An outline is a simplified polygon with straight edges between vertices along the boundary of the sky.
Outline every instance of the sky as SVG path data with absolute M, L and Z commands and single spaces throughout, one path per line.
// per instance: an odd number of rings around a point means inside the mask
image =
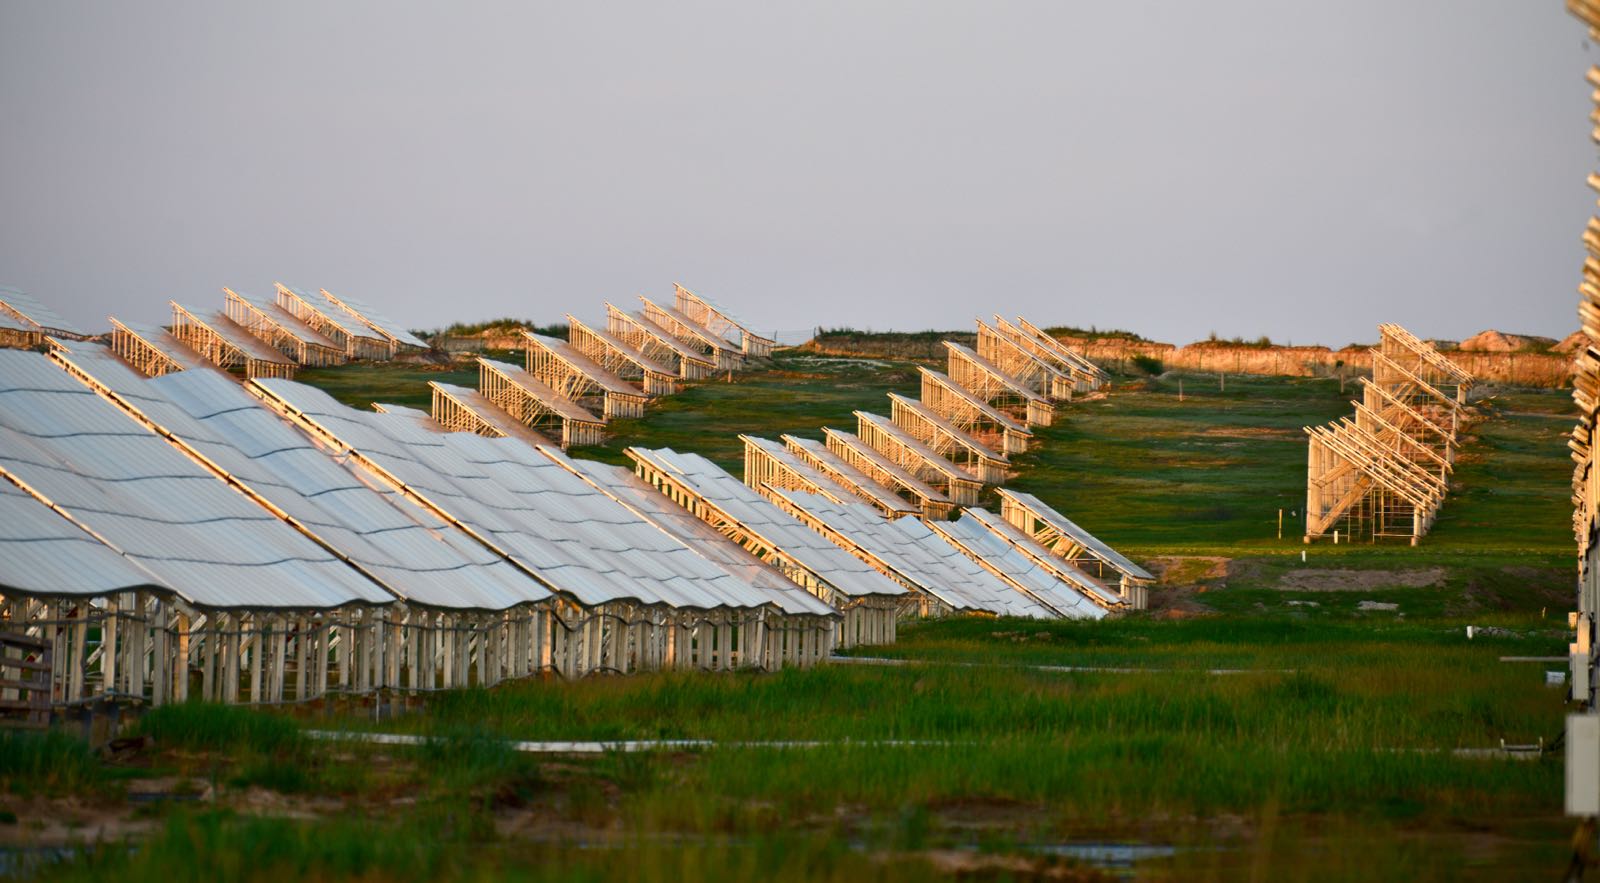
M 603 302 L 667 301 L 679 281 L 765 332 L 792 339 L 814 326 L 904 330 L 970 328 L 974 316 L 1021 314 L 1038 324 L 1124 328 L 1179 344 L 1216 334 L 1336 346 L 1375 339 L 1378 322 L 1400 322 L 1423 336 L 1458 339 L 1488 328 L 1560 337 L 1575 329 L 1582 228 L 1595 206 L 1584 179 L 1597 163 L 1584 72 L 1599 55 L 1559 0 L 1297 0 L 822 3 L 33 3 L 0 1 L 0 284 L 23 289 L 86 326 L 167 319 L 169 299 L 221 308 L 223 286 L 269 296 L 274 282 L 356 296 L 413 329 L 508 315 L 544 321 L 603 317 Z

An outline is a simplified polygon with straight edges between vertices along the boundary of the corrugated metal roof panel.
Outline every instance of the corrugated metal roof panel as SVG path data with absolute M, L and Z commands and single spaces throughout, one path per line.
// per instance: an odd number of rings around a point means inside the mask
M 1050 570 L 1059 579 L 1074 587 L 1083 594 L 1097 598 L 1106 606 L 1116 606 L 1126 603 L 1116 591 L 1112 590 L 1102 581 L 1076 567 L 995 514 L 981 509 L 970 509 L 965 512 L 1001 540 L 1017 548 L 1026 556 Z
M 0 594 L 14 593 L 59 596 L 96 596 L 118 591 L 144 589 L 171 591 L 158 577 L 130 561 L 40 501 L 0 477 Z
M 380 313 L 364 301 L 344 295 L 334 295 L 326 289 L 321 289 L 320 294 L 330 303 L 357 318 L 381 334 L 392 338 L 403 344 L 428 350 L 429 345 L 406 330 L 400 325 Z
M 828 615 L 836 612 L 832 607 L 814 596 L 753 555 L 677 505 L 625 467 L 571 458 L 552 448 L 543 448 L 541 452 L 570 469 L 682 542 L 703 557 L 717 564 L 732 575 L 760 590 L 773 593 L 781 609 L 793 614 Z
M 688 608 L 757 607 L 775 604 L 778 599 L 743 583 L 544 455 L 515 439 L 492 439 L 467 433 L 428 434 L 390 415 L 357 411 L 344 407 L 319 390 L 282 380 L 257 380 L 256 385 L 303 413 L 324 429 L 557 588 L 590 605 L 626 600 Z
M 13 288 L 0 287 L 0 303 L 29 321 L 49 332 L 72 337 L 86 337 L 90 335 L 29 294 Z
M 958 521 L 933 524 L 930 528 L 971 556 L 979 559 L 1033 595 L 1039 601 L 1064 618 L 1097 619 L 1105 617 L 1105 610 L 1072 585 L 1063 582 L 1007 542 L 990 531 L 968 511 Z
M 1055 618 L 1054 614 L 983 569 L 917 519 L 886 520 L 867 504 L 836 504 L 820 496 L 795 492 L 780 492 L 783 498 L 872 554 L 910 582 L 955 609 L 1034 618 Z
M 1125 575 L 1137 580 L 1154 580 L 1153 575 L 1070 520 L 1035 496 L 1027 493 L 1002 488 L 997 490 L 1003 497 L 1010 497 L 1061 533 L 1075 540 L 1092 556 Z
M 827 582 L 839 593 L 852 597 L 905 595 L 907 590 L 811 530 L 703 456 L 665 449 L 629 449 L 657 467 L 676 476 L 697 494 L 748 530 Z
M 230 608 L 331 608 L 354 602 L 387 603 L 392 596 L 265 511 L 39 355 L 14 351 L 0 354 L 0 467 L 38 494 L 50 500 L 174 590 L 200 606 Z M 171 377 L 217 378 L 209 372 L 182 372 Z

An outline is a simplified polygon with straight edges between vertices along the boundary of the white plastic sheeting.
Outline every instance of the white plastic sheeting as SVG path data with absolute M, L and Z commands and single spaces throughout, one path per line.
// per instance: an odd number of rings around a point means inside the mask
M 1086 553 L 1129 578 L 1144 581 L 1155 580 L 1152 574 L 1109 546 L 1033 495 L 1008 489 L 998 489 L 998 493 L 1013 500 L 1059 533 L 1071 539 L 1083 547 Z
M 896 596 L 907 594 L 907 590 L 811 530 L 708 459 L 697 454 L 676 452 L 671 449 L 649 449 L 629 448 L 629 454 L 646 461 L 653 467 L 671 475 L 707 503 L 771 548 L 778 550 L 827 582 L 836 592 L 847 597 Z
M 393 600 L 387 592 L 235 490 L 40 355 L 18 351 L 0 352 L 0 468 L 26 489 L 51 502 L 187 600 L 201 607 L 329 609 L 357 602 L 383 604 Z
M 0 303 L 49 333 L 71 337 L 84 337 L 88 335 L 82 329 L 67 320 L 43 303 L 24 292 L 12 288 L 0 287 Z
M 1098 619 L 1106 616 L 1106 611 L 1083 593 L 1079 588 L 1056 578 L 1052 573 L 992 532 L 968 509 L 957 522 L 934 522 L 929 526 L 944 539 L 983 565 L 987 565 L 1030 597 L 1064 618 L 1081 619 Z
M 32 496 L 4 479 L 0 479 L 0 595 L 15 593 L 55 596 L 97 596 L 114 592 L 139 589 L 169 590 L 157 577 L 127 559 Z
M 1035 618 L 1057 618 L 1055 613 L 991 574 L 929 528 L 922 520 L 907 518 L 889 521 L 865 503 L 840 505 L 817 495 L 789 491 L 776 493 L 789 503 L 883 563 L 902 579 L 956 611 L 978 611 L 1002 615 Z
M 544 581 L 587 606 L 624 602 L 694 609 L 779 607 L 772 593 L 737 579 L 536 450 L 514 439 L 492 439 L 467 433 L 431 434 L 401 417 L 351 410 L 317 389 L 283 380 L 258 380 L 254 383 L 272 399 L 310 422 L 375 468 Z
M 78 346 L 60 357 L 91 377 L 164 432 L 171 434 L 403 599 L 436 608 L 498 610 L 551 598 L 551 592 L 440 518 L 341 463 L 225 375 L 211 371 L 185 371 L 146 381 L 98 346 Z
M 832 608 L 734 542 L 674 503 L 627 468 L 593 461 L 570 458 L 555 448 L 545 447 L 540 451 L 582 477 L 596 487 L 734 576 L 754 586 L 773 593 L 780 608 L 791 614 L 828 615 Z
M 999 539 L 1014 547 L 1029 559 L 1051 571 L 1058 578 L 1105 605 L 1114 607 L 1126 603 L 1116 591 L 1111 589 L 1102 581 L 1084 572 L 997 515 L 982 509 L 969 509 L 963 514 L 972 518 Z

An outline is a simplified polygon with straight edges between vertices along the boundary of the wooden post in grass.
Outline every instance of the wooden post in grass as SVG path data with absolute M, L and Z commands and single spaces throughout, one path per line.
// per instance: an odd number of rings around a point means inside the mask
M 1283 519 L 1283 510 L 1281 507 L 1278 511 L 1278 526 L 1277 537 L 1280 541 L 1282 539 Z

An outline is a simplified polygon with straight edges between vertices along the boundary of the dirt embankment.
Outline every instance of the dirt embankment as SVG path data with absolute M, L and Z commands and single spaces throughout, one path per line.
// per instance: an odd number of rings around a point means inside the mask
M 821 334 L 799 347 L 823 355 L 874 358 L 878 359 L 941 362 L 947 359 L 943 341 L 950 340 L 972 348 L 976 348 L 976 333 L 967 331 L 931 332 L 908 333 L 891 332 L 863 334 Z
M 1335 376 L 1341 372 L 1351 375 L 1371 371 L 1371 356 L 1364 346 L 1334 350 L 1324 346 L 1256 346 L 1203 341 L 1183 346 L 1167 343 L 1104 338 L 1061 337 L 1063 341 L 1083 352 L 1088 358 L 1108 368 L 1130 371 L 1140 370 L 1132 363 L 1140 356 L 1159 360 L 1164 368 L 1214 373 L 1304 376 Z M 1452 349 L 1443 354 L 1482 382 L 1538 387 L 1569 386 L 1572 376 L 1572 356 L 1568 353 L 1544 351 L 1495 351 Z M 975 334 L 965 332 L 822 335 L 806 343 L 802 348 L 828 355 L 941 362 L 946 358 L 942 341 L 948 339 L 975 347 Z M 1522 336 L 1500 335 L 1521 340 Z

